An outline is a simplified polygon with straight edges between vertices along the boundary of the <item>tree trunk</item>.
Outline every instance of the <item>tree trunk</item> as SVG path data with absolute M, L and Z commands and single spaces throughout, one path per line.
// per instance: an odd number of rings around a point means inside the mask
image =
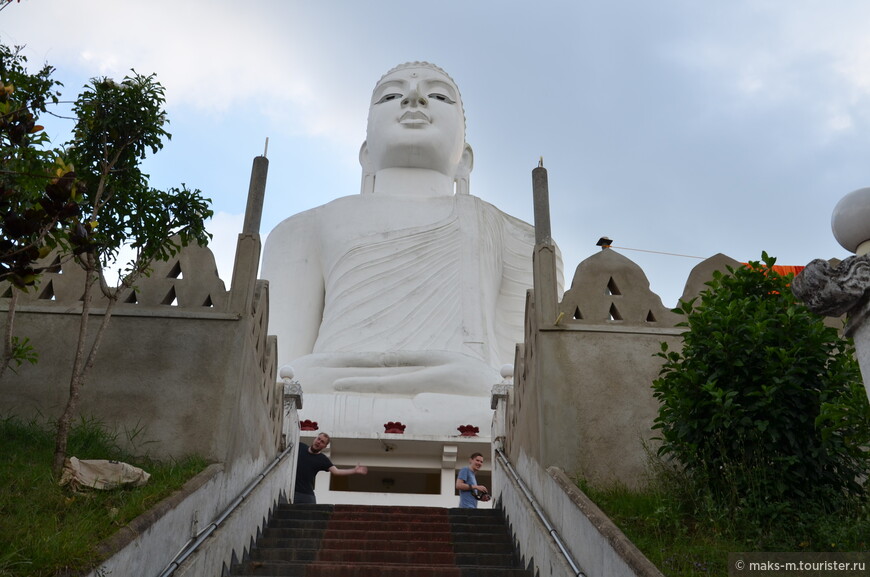
M 84 354 L 84 349 L 87 337 L 90 306 L 92 295 L 92 289 L 95 279 L 91 276 L 95 273 L 90 266 L 92 255 L 83 255 L 83 259 L 87 259 L 88 265 L 85 269 L 86 278 L 82 302 L 82 310 L 79 333 L 69 385 L 69 396 L 64 410 L 58 420 L 54 454 L 52 464 L 52 472 L 57 478 L 61 474 L 67 454 L 67 444 L 73 416 L 77 407 L 82 381 L 81 377 Z
M 4 349 L 2 366 L 0 366 L 0 377 L 1 379 L 12 362 L 14 355 L 12 339 L 15 313 L 19 291 L 13 287 L 6 319 L 6 325 L 4 333 Z
M 82 255 L 86 260 L 86 280 L 82 302 L 82 311 L 80 328 L 69 387 L 69 397 L 63 413 L 58 421 L 54 455 L 52 465 L 52 472 L 57 476 L 61 474 L 67 454 L 67 447 L 69 434 L 73 417 L 77 408 L 81 388 L 89 371 L 93 365 L 104 333 L 111 315 L 116 299 L 109 299 L 103 317 L 92 344 L 86 360 L 84 355 L 88 334 L 89 315 L 92 299 L 92 290 L 95 283 L 102 280 L 95 254 Z
M 67 454 L 67 444 L 73 416 L 78 404 L 80 390 L 95 362 L 97 354 L 122 287 L 128 289 L 139 275 L 129 275 L 118 289 L 110 290 L 106 284 L 102 269 L 98 265 L 95 255 L 87 254 L 86 276 L 87 280 L 83 297 L 81 323 L 69 388 L 69 398 L 64 411 L 58 421 L 55 449 L 52 465 L 52 470 L 56 477 L 61 474 Z M 107 305 L 86 360 L 84 354 L 87 339 L 89 315 L 92 298 L 92 289 L 96 282 L 100 283 L 101 290 L 107 299 Z

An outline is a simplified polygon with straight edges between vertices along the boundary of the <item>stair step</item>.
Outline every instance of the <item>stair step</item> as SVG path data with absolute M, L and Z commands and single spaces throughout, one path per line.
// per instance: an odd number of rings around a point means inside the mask
M 231 576 L 255 575 L 279 577 L 531 577 L 531 573 L 520 567 L 511 536 L 500 510 L 470 510 L 423 507 L 330 505 L 281 505 L 274 510 L 268 525 L 244 562 L 232 565 Z
M 394 539 L 390 540 L 365 541 L 365 549 L 370 550 L 403 551 L 416 551 L 424 547 L 428 551 L 451 552 L 456 551 L 456 544 L 452 544 L 448 541 L 427 541 L 421 538 L 415 541 Z M 277 548 L 320 549 L 335 549 L 345 547 L 349 540 L 343 539 L 324 539 L 320 540 L 310 539 L 292 539 L 268 537 L 264 534 L 257 543 L 257 549 Z M 351 542 L 361 542 L 358 540 L 351 540 Z
M 378 505 L 348 505 L 300 504 L 289 504 L 285 503 L 275 506 L 273 514 L 278 514 L 285 512 L 296 514 L 307 511 L 317 513 L 326 511 L 330 514 L 354 513 L 352 514 L 365 513 L 395 515 L 413 514 L 428 515 L 449 515 L 452 510 L 439 507 L 425 507 Z M 472 510 L 468 510 L 486 514 L 496 510 Z
M 409 565 L 456 565 L 456 560 L 452 551 L 446 552 L 416 551 L 375 551 L 356 548 L 352 549 L 334 550 L 306 551 L 306 553 L 313 553 L 310 559 L 305 559 L 307 554 L 299 558 L 300 551 L 293 549 L 258 549 L 251 551 L 250 559 L 256 561 L 306 560 L 334 564 L 383 564 L 387 563 Z
M 482 533 L 489 534 L 508 534 L 504 524 L 498 524 L 494 525 L 488 524 L 476 524 L 470 523 L 468 524 L 451 524 L 450 526 L 452 533 L 462 536 L 469 535 L 477 535 Z
M 322 530 L 316 531 L 305 529 L 275 528 L 268 527 L 262 534 L 269 537 L 292 538 L 309 538 L 317 536 L 323 539 L 348 540 L 417 541 L 451 542 L 452 537 L 451 532 L 408 531 L 398 533 L 391 531 L 372 531 L 363 529 L 353 530 Z
M 307 531 L 287 530 L 278 530 L 267 528 L 262 534 L 257 546 L 261 548 L 280 548 L 290 546 L 295 548 L 310 549 L 343 547 L 347 543 L 365 543 L 368 550 L 418 550 L 424 546 L 449 549 L 459 553 L 463 553 L 482 549 L 493 552 L 513 551 L 514 547 L 511 537 L 506 534 L 482 534 L 461 539 L 446 533 L 432 534 L 424 532 L 411 532 L 403 534 L 386 533 L 379 537 L 373 537 L 371 532 L 360 531 L 346 532 L 329 532 L 322 536 L 314 535 Z
M 447 532 L 408 531 L 399 533 L 389 531 L 381 532 L 360 530 L 350 531 L 341 531 L 327 530 L 324 534 L 324 539 L 364 540 L 369 541 L 381 540 L 386 541 L 413 541 L 456 542 L 456 535 Z M 475 543 L 509 543 L 511 538 L 506 534 L 479 533 L 472 536 Z M 464 537 L 458 541 L 466 541 L 472 537 Z
M 327 527 L 331 530 L 345 530 L 345 531 L 378 529 L 383 531 L 402 532 L 414 531 L 441 532 L 450 533 L 451 525 L 445 518 L 444 522 L 435 523 L 423 521 L 404 522 L 400 521 L 377 523 L 365 520 L 342 520 L 316 521 L 292 519 L 276 519 L 269 524 L 276 529 L 289 528 L 307 528 L 318 529 Z
M 385 563 L 421 565 L 425 564 L 438 565 L 469 565 L 500 567 L 513 567 L 516 561 L 512 552 L 495 553 L 488 551 L 478 551 L 456 554 L 451 550 L 444 551 L 422 550 L 401 551 L 393 550 L 374 550 L 366 548 L 364 543 L 354 543 L 340 549 L 323 549 L 319 551 L 311 549 L 283 548 L 254 548 L 250 554 L 250 560 L 255 561 L 314 561 L 339 564 L 354 563 L 381 564 Z
M 345 510 L 330 512 L 326 511 L 310 510 L 295 511 L 291 509 L 277 508 L 273 513 L 272 519 L 302 519 L 365 520 L 371 522 L 389 523 L 394 522 L 411 522 L 419 519 L 428 522 L 438 520 L 447 523 L 450 519 L 445 510 L 441 513 L 417 512 L 398 512 L 394 513 L 369 511 L 349 511 Z
M 279 562 L 249 562 L 241 564 L 234 565 L 231 574 L 236 576 L 253 575 L 264 577 L 530 577 L 531 573 L 527 570 L 515 568 L 487 567 L 436 566 L 426 565 L 368 564 L 336 564 L 322 563 L 302 564 Z

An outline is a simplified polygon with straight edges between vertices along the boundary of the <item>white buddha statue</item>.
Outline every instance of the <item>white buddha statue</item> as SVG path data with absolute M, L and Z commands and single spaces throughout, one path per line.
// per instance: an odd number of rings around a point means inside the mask
M 423 61 L 396 66 L 378 81 L 371 99 L 366 138 L 359 155 L 363 170 L 361 194 L 343 197 L 286 219 L 269 234 L 264 249 L 262 276 L 270 282 L 270 333 L 278 335 L 278 365 L 291 365 L 305 393 L 304 418 L 312 418 L 333 433 L 345 426 L 378 428 L 388 420 L 402 420 L 409 433 L 455 435 L 457 425 L 470 423 L 487 430 L 490 422 L 489 397 L 492 385 L 501 381 L 499 367 L 513 361 L 515 343 L 522 341 L 525 291 L 532 286 L 533 227 L 468 194 L 468 178 L 473 162 L 472 148 L 465 143 L 465 115 L 457 86 L 443 70 Z

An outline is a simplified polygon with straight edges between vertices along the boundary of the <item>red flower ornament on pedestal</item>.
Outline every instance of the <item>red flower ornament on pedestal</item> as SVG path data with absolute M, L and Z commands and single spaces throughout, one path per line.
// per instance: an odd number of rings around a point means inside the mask
M 460 432 L 460 436 L 465 437 L 471 437 L 478 436 L 479 428 L 470 424 L 466 425 L 459 426 L 457 430 L 461 431 Z
M 400 422 L 389 422 L 384 424 L 385 429 L 385 433 L 396 434 L 403 434 L 406 426 Z

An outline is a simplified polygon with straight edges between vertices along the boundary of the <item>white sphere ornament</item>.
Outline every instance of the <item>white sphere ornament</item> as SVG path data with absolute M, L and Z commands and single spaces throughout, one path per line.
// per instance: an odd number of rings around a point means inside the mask
M 285 365 L 279 368 L 279 376 L 282 380 L 284 379 L 288 379 L 292 380 L 295 375 L 295 372 L 292 366 L 288 365 Z
M 514 365 L 510 364 L 503 364 L 500 369 L 500 374 L 503 378 L 507 379 L 508 378 L 512 378 L 514 373 Z
M 861 188 L 846 195 L 838 202 L 833 211 L 831 223 L 832 230 L 835 238 L 841 246 L 850 252 L 858 254 L 864 254 L 870 251 L 870 188 Z

